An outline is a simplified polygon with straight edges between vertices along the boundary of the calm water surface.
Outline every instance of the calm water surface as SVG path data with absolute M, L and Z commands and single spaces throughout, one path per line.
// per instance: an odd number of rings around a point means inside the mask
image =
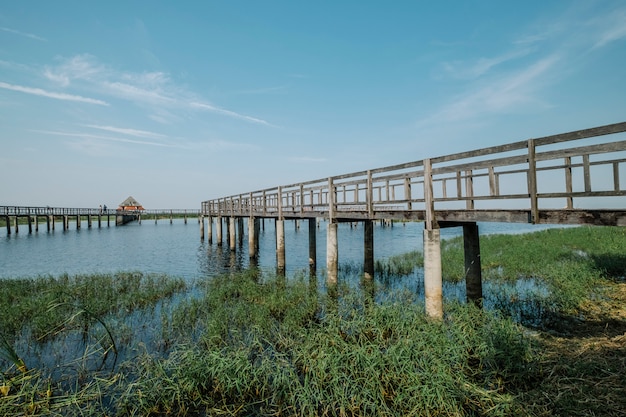
M 200 240 L 199 223 L 194 219 L 185 224 L 183 219 L 175 219 L 171 225 L 169 220 L 134 222 L 123 226 L 97 227 L 88 228 L 85 221 L 78 230 L 72 222 L 69 230 L 63 232 L 61 223 L 57 223 L 55 231 L 24 232 L 23 226 L 18 234 L 5 235 L 4 230 L 0 231 L 0 278 L 35 277 L 41 275 L 57 276 L 61 274 L 110 273 L 120 271 L 139 271 L 149 273 L 163 273 L 191 280 L 210 276 L 236 268 L 245 268 L 249 265 L 248 254 L 247 223 L 244 227 L 245 235 L 233 254 L 225 241 L 221 247 L 215 244 L 215 227 L 213 227 L 214 241 L 212 245 Z M 396 223 L 391 227 L 374 226 L 375 252 L 376 260 L 422 248 L 423 223 Z M 288 275 L 301 271 L 308 271 L 308 224 L 303 220 L 298 230 L 294 221 L 285 221 L 286 262 Z M 352 226 L 341 222 L 338 233 L 339 263 L 361 264 L 363 260 L 363 224 Z M 266 219 L 259 238 L 259 266 L 264 269 L 272 269 L 276 266 L 274 221 Z M 547 226 L 497 223 L 480 223 L 479 228 L 481 235 L 496 233 L 521 233 L 545 229 Z M 318 272 L 324 272 L 326 260 L 326 222 L 321 220 L 317 232 L 317 256 Z M 443 238 L 462 234 L 462 228 L 441 229 Z

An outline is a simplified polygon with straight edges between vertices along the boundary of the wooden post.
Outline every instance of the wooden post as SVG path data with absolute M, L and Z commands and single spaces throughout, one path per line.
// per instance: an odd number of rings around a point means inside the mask
M 92 215 L 90 214 L 87 215 L 88 227 L 89 229 L 92 228 Z
M 535 146 L 534 139 L 528 139 L 528 170 L 527 172 L 528 190 L 530 201 L 530 222 L 534 224 L 539 223 L 538 209 L 537 186 L 536 166 L 535 151 Z
M 282 187 L 279 186 L 277 192 L 278 217 L 276 221 L 276 249 L 277 267 L 277 271 L 278 275 L 284 275 L 286 267 L 285 245 L 284 222 L 282 207 Z
M 76 219 L 76 227 L 78 231 L 81 227 L 81 215 L 79 214 L 77 214 Z
M 329 222 L 327 228 L 327 284 L 331 286 L 336 286 L 338 279 L 338 254 L 337 231 L 338 225 L 335 216 L 335 202 L 336 198 L 335 193 L 335 187 L 331 176 L 328 180 L 328 195 L 329 217 Z
M 243 217 L 238 217 L 237 219 L 238 233 L 238 242 L 239 246 L 242 246 L 243 244 L 244 230 L 244 222 Z
M 35 228 L 35 232 L 38 232 L 38 215 L 36 215 L 34 216 Z
M 212 234 L 212 216 L 208 216 L 207 223 L 207 227 L 208 243 L 211 244 L 213 243 Z
M 440 229 L 435 217 L 432 174 L 432 164 L 430 159 L 424 159 L 424 189 L 425 211 L 424 244 L 424 278 L 425 298 L 426 314 L 430 317 L 436 319 L 443 319 L 442 279 L 441 250 L 440 239 Z
M 51 228 L 51 220 L 52 216 L 50 215 L 46 215 L 46 221 L 47 227 L 47 231 L 50 232 Z
M 174 223 L 173 222 L 173 213 L 171 209 L 170 211 L 170 224 Z
M 27 217 L 28 224 L 29 234 L 32 234 L 33 229 L 32 226 L 32 218 L 29 214 Z
M 316 273 L 316 218 L 308 218 L 309 244 L 309 265 L 310 275 L 315 275 Z
M 374 235 L 373 220 L 369 219 L 364 221 L 364 278 L 367 280 L 372 280 L 374 277 Z
M 479 229 L 476 223 L 463 224 L 464 256 L 465 260 L 466 286 L 466 294 L 467 302 L 473 302 L 477 307 L 482 307 L 482 301 L 483 297 L 482 290 L 481 261 L 479 239 Z
M 205 227 L 204 216 L 200 215 L 200 237 L 201 241 L 204 241 L 205 237 Z

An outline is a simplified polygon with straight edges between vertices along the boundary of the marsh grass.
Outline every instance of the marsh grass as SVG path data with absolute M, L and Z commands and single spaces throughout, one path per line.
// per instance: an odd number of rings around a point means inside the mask
M 310 291 L 310 282 L 237 274 L 213 279 L 203 298 L 180 304 L 173 315 L 185 319 L 178 322 L 179 338 L 177 347 L 168 358 L 159 360 L 145 354 L 137 372 L 142 378 L 129 385 L 121 397 L 120 407 L 124 414 L 143 415 L 149 412 L 186 415 L 208 415 L 212 413 L 239 415 L 401 415 L 411 414 L 470 415 L 475 412 L 490 415 L 507 415 L 519 408 L 508 389 L 526 378 L 532 356 L 531 345 L 514 323 L 471 307 L 454 304 L 449 310 L 443 323 L 430 321 L 423 313 L 423 305 L 405 292 L 401 302 L 377 304 L 368 295 L 340 285 L 337 298 L 319 296 Z M 199 341 L 187 340 L 184 335 L 199 327 L 205 329 Z
M 106 372 L 85 370 L 56 379 L 34 366 L 22 373 L 4 357 L 0 385 L 0 415 L 125 416 L 173 415 L 180 416 L 236 415 L 281 416 L 383 416 L 418 415 L 457 416 L 551 416 L 622 415 L 626 407 L 626 360 L 625 265 L 621 252 L 626 243 L 622 228 L 574 228 L 510 237 L 490 243 L 491 237 L 482 238 L 483 270 L 490 283 L 521 282 L 520 278 L 546 282 L 523 302 L 549 305 L 562 321 L 558 332 L 533 331 L 515 322 L 504 306 L 518 296 L 515 291 L 506 292 L 493 308 L 481 310 L 462 302 L 446 301 L 444 320 L 434 321 L 425 316 L 420 294 L 403 290 L 381 300 L 376 293 L 341 281 L 335 292 L 324 291 L 319 282 L 302 275 L 285 279 L 254 270 L 214 277 L 198 283 L 167 309 L 149 310 L 156 300 L 173 296 L 184 287 L 174 279 L 120 274 L 110 279 L 83 277 L 43 278 L 15 284 L 16 293 L 0 293 L 0 307 L 20 317 L 2 323 L 3 329 L 30 328 L 36 343 L 89 327 L 101 344 L 85 346 L 86 355 L 102 355 L 113 341 L 119 346 L 127 342 L 122 330 L 114 326 L 117 314 L 131 314 L 141 308 L 154 313 L 160 322 L 161 350 L 157 352 L 147 346 L 137 346 L 137 356 Z M 444 254 L 444 264 L 458 255 L 459 243 L 451 241 Z M 516 272 L 518 260 L 507 260 L 515 253 L 533 263 Z M 415 253 L 396 264 L 408 270 Z M 60 312 L 57 318 L 46 321 L 37 314 Z M 533 244 L 544 248 L 529 255 L 522 253 Z M 455 267 L 448 275 L 463 277 L 462 267 Z M 19 358 L 20 352 L 7 335 L 7 344 Z M 42 320 L 41 331 L 35 332 L 35 321 Z M 89 288 L 88 282 L 98 282 L 97 290 Z M 580 323 L 590 324 L 581 333 Z

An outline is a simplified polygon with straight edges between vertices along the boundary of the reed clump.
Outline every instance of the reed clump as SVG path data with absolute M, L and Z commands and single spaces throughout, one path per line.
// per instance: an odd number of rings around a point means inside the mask
M 148 414 L 209 415 L 220 413 L 236 415 L 389 415 L 510 415 L 521 407 L 514 400 L 513 392 L 532 370 L 532 345 L 517 326 L 510 321 L 472 307 L 456 304 L 449 309 L 443 322 L 428 320 L 418 300 L 404 298 L 404 302 L 377 303 L 361 292 L 340 286 L 337 298 L 322 296 L 309 290 L 310 283 L 303 280 L 286 281 L 282 278 L 261 278 L 239 273 L 213 279 L 202 299 L 181 304 L 185 322 L 180 322 L 177 346 L 167 359 L 157 359 L 145 354 L 136 372 L 142 377 L 129 385 L 121 396 L 119 406 L 123 414 L 140 415 Z M 198 322 L 204 330 L 198 340 L 185 339 L 186 331 L 199 328 Z

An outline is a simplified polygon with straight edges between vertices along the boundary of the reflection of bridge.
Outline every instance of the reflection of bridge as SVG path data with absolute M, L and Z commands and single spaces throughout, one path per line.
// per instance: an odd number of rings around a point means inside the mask
M 75 221 L 76 229 L 80 229 L 82 221 L 86 218 L 89 229 L 95 221 L 99 229 L 105 222 L 108 228 L 111 223 L 111 218 L 115 219 L 115 225 L 122 225 L 135 220 L 141 221 L 142 217 L 153 217 L 157 223 L 158 218 L 169 218 L 171 224 L 173 217 L 183 216 L 186 224 L 188 215 L 196 217 L 200 214 L 198 210 L 167 209 L 156 209 L 137 211 L 119 210 L 92 208 L 33 207 L 19 206 L 0 206 L 0 218 L 5 218 L 7 233 L 11 235 L 11 224 L 13 223 L 15 232 L 19 233 L 19 218 L 25 218 L 29 233 L 39 230 L 39 219 L 45 219 L 47 231 L 54 230 L 57 219 L 62 220 L 63 230 L 68 230 L 71 222 Z
M 442 316 L 440 228 L 462 226 L 464 234 L 467 297 L 479 303 L 482 296 L 478 229 L 476 222 L 481 221 L 626 226 L 626 172 L 622 169 L 626 162 L 626 122 L 512 143 L 499 146 L 416 161 L 397 165 L 271 188 L 202 202 L 201 216 L 209 218 L 209 239 L 212 240 L 212 218 L 216 218 L 217 244 L 222 242 L 222 218 L 229 218 L 229 238 L 231 250 L 235 249 L 235 219 L 249 218 L 250 258 L 257 256 L 257 218 L 276 218 L 278 270 L 284 271 L 285 252 L 284 241 L 284 219 L 309 219 L 310 263 L 315 266 L 315 218 L 321 217 L 329 220 L 327 232 L 327 278 L 329 283 L 336 283 L 338 270 L 337 223 L 344 221 L 363 221 L 365 225 L 365 277 L 372 277 L 374 272 L 372 220 L 411 220 L 425 222 L 424 238 L 426 309 L 431 316 Z M 204 236 L 204 221 L 201 221 L 201 236 Z

